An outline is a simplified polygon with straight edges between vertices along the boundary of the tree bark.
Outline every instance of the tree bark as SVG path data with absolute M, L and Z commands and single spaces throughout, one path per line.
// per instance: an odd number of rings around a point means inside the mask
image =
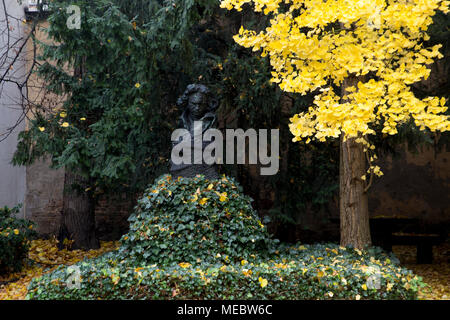
M 63 246 L 63 242 L 65 238 L 73 241 L 71 249 L 82 249 L 86 250 L 93 249 L 97 249 L 101 246 L 96 236 L 95 225 L 95 200 L 91 192 L 87 191 L 89 184 L 89 179 L 85 178 L 72 169 L 66 167 L 65 174 L 62 217 L 59 235 L 59 244 L 60 250 Z M 75 64 L 77 65 L 74 69 L 74 77 L 81 78 L 86 73 L 85 66 L 85 56 Z
M 73 241 L 71 249 L 82 249 L 86 250 L 99 248 L 99 242 L 96 236 L 95 227 L 95 201 L 90 193 L 85 190 L 88 184 L 85 178 L 79 175 L 71 169 L 66 168 L 65 176 L 62 219 L 59 239 L 61 244 L 65 237 Z
M 365 192 L 365 181 L 360 178 L 366 174 L 366 160 L 363 145 L 355 141 L 355 137 L 345 141 L 341 133 L 340 144 L 340 232 L 341 238 L 340 242 L 342 246 L 351 246 L 360 249 L 367 245 L 371 245 L 371 240 L 369 222 L 368 199 L 367 192 Z M 346 89 L 350 86 L 355 86 L 360 79 L 357 77 L 349 77 L 344 82 L 342 88 L 342 95 L 345 95 Z

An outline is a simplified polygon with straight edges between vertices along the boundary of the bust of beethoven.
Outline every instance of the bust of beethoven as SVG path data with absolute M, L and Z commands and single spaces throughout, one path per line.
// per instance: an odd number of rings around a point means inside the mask
M 188 130 L 191 134 L 193 136 L 194 121 L 202 121 L 203 123 L 202 134 L 208 129 L 214 126 L 216 121 L 216 116 L 215 112 L 219 102 L 213 98 L 209 90 L 206 86 L 198 84 L 189 84 L 182 96 L 177 100 L 177 106 L 182 110 L 182 114 L 180 118 L 180 126 Z
M 210 91 L 206 86 L 198 84 L 189 84 L 182 96 L 177 101 L 177 105 L 182 111 L 180 119 L 179 127 L 185 129 L 190 133 L 191 145 L 191 155 L 193 158 L 195 151 L 195 147 L 194 140 L 203 138 L 197 134 L 202 133 L 216 125 L 216 116 L 215 112 L 218 106 L 218 101 L 212 95 Z M 192 160 L 190 164 L 174 164 L 171 160 L 171 166 L 170 171 L 174 177 L 180 176 L 187 177 L 194 177 L 198 174 L 204 174 L 207 178 L 212 179 L 219 178 L 214 165 L 208 165 L 204 163 L 200 164 L 194 164 Z M 196 121 L 199 125 L 200 120 L 202 126 L 201 130 L 194 130 L 194 125 Z M 204 148 L 211 142 L 201 141 L 202 150 L 196 150 L 203 152 Z M 172 147 L 176 146 L 180 141 L 181 140 L 172 142 Z

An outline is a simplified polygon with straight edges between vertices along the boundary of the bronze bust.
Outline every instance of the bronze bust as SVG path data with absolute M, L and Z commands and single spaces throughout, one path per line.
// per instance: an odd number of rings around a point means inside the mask
M 186 89 L 182 96 L 178 99 L 177 104 L 178 107 L 183 110 L 180 120 L 180 126 L 188 130 L 193 136 L 193 127 L 194 121 L 203 121 L 203 128 L 202 133 L 215 124 L 216 120 L 215 110 L 217 109 L 218 104 L 217 100 L 212 97 L 210 91 L 206 86 L 197 84 L 190 84 Z
M 197 120 L 202 122 L 201 135 L 210 128 L 214 127 L 216 123 L 216 116 L 215 112 L 218 106 L 218 101 L 212 95 L 210 91 L 206 86 L 198 84 L 189 84 L 182 96 L 177 100 L 177 105 L 182 111 L 179 127 L 189 131 L 191 139 L 191 149 L 192 161 L 188 164 L 184 163 L 180 164 L 174 164 L 171 159 L 171 165 L 170 172 L 175 177 L 181 176 L 184 177 L 194 177 L 198 174 L 202 174 L 209 179 L 214 179 L 218 178 L 218 174 L 214 165 L 209 165 L 204 163 L 198 164 L 194 164 L 193 158 L 195 145 L 194 140 L 202 137 L 196 136 L 194 128 L 194 124 Z M 202 152 L 210 142 L 206 141 L 202 141 Z M 181 140 L 172 142 L 172 147 L 175 147 Z

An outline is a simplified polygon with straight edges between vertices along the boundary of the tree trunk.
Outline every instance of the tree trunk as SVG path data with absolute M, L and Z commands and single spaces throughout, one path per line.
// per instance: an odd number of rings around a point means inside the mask
M 356 142 L 354 138 L 345 140 L 341 134 L 340 145 L 340 230 L 341 240 L 340 242 L 342 246 L 351 246 L 360 249 L 367 245 L 371 245 L 371 240 L 369 222 L 368 200 L 365 181 L 360 178 L 366 174 L 366 162 L 364 150 L 364 146 Z M 342 94 L 346 94 L 346 88 L 350 86 L 355 86 L 360 79 L 357 77 L 350 77 L 344 81 L 342 88 Z
M 88 184 L 85 178 L 82 177 L 70 169 L 66 168 L 65 177 L 65 186 L 63 202 L 63 208 L 61 226 L 59 239 L 61 246 L 65 237 L 73 241 L 72 249 L 82 249 L 86 250 L 99 248 L 99 242 L 96 237 L 95 228 L 95 202 L 91 194 L 85 190 Z
M 63 208 L 62 217 L 59 235 L 59 245 L 60 249 L 64 246 L 63 243 L 65 238 L 73 241 L 71 249 L 82 249 L 86 250 L 93 249 L 98 249 L 100 245 L 95 233 L 95 200 L 91 192 L 85 190 L 89 187 L 89 181 L 80 175 L 74 170 L 66 167 L 65 174 L 63 201 Z M 80 78 L 86 73 L 85 67 L 85 57 L 82 57 L 74 69 L 74 76 Z

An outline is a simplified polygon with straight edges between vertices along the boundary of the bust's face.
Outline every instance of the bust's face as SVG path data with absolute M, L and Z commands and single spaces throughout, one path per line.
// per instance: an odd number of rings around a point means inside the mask
M 189 96 L 189 102 L 188 102 L 193 114 L 199 119 L 206 113 L 208 109 L 208 105 L 206 95 L 198 92 L 193 94 Z

